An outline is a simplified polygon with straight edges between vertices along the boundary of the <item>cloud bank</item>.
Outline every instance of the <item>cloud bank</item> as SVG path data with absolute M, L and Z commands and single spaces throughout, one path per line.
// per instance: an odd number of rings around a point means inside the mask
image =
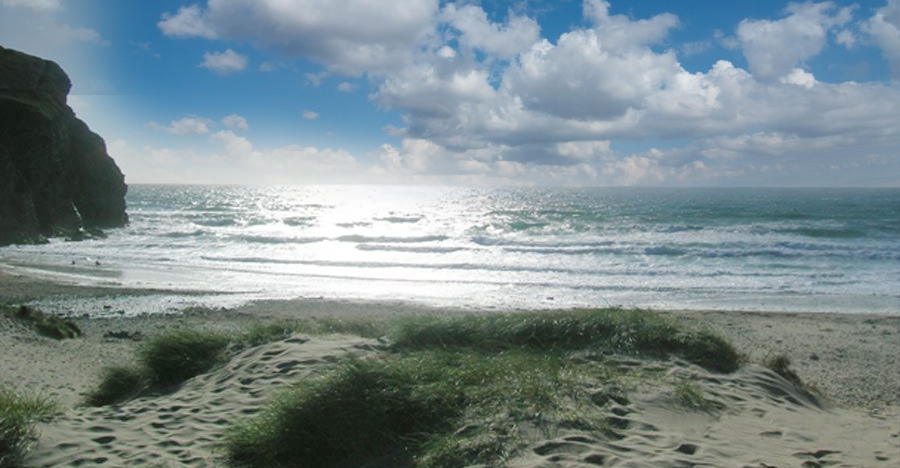
M 383 145 L 366 156 L 374 162 L 366 174 L 379 180 L 466 183 L 639 184 L 802 184 L 811 167 L 820 173 L 815 180 L 828 184 L 883 183 L 863 176 L 881 171 L 888 181 L 900 181 L 900 86 L 895 82 L 823 82 L 808 65 L 828 47 L 854 48 L 863 43 L 880 49 L 896 80 L 900 78 L 900 0 L 890 0 L 873 12 L 827 2 L 790 3 L 777 19 L 744 19 L 730 31 L 683 49 L 667 42 L 681 19 L 666 12 L 645 19 L 612 14 L 609 1 L 584 0 L 582 11 L 584 23 L 556 37 L 543 37 L 539 23 L 526 14 L 511 11 L 499 19 L 473 3 L 439 5 L 436 0 L 401 0 L 387 4 L 355 0 L 338 9 L 325 0 L 218 0 L 182 8 L 163 16 L 157 26 L 167 37 L 200 37 L 215 41 L 244 41 L 288 57 L 303 57 L 320 64 L 327 73 L 351 76 L 366 75 L 375 88 L 369 97 L 375 105 L 403 113 L 403 128 L 389 128 L 389 134 L 403 136 L 400 143 Z M 706 70 L 686 70 L 677 51 L 710 49 L 715 43 L 737 48 L 746 60 L 747 68 L 721 59 Z M 205 59 L 204 66 L 223 74 L 246 69 L 230 49 Z M 265 155 L 274 159 L 291 151 Z M 341 90 L 352 91 L 352 86 L 342 82 Z M 219 131 L 223 143 L 232 136 Z

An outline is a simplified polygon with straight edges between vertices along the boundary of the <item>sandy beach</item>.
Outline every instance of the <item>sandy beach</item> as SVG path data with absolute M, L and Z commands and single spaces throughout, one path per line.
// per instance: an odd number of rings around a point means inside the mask
M 812 467 L 896 467 L 900 459 L 900 315 L 872 315 L 685 311 L 667 313 L 691 327 L 708 327 L 726 336 L 749 361 L 733 374 L 714 373 L 675 358 L 665 361 L 610 357 L 620 367 L 648 369 L 660 378 L 631 387 L 627 404 L 607 403 L 600 409 L 617 421 L 612 432 L 602 435 L 561 427 L 534 440 L 507 463 L 516 467 L 657 466 Z M 22 392 L 50 396 L 65 409 L 61 417 L 39 426 L 40 437 L 26 461 L 26 466 L 223 466 L 221 443 L 225 430 L 236 421 L 258 413 L 272 393 L 297 379 L 320 374 L 348 354 L 367 355 L 383 352 L 380 340 L 350 336 L 295 336 L 236 352 L 225 364 L 186 382 L 171 394 L 141 397 L 108 407 L 90 408 L 79 405 L 85 392 L 97 384 L 102 367 L 133 362 L 139 339 L 173 329 L 243 330 L 257 323 L 285 318 L 375 316 L 452 313 L 399 304 L 371 304 L 305 300 L 254 304 L 233 310 L 195 310 L 169 316 L 119 317 L 99 319 L 77 318 L 83 337 L 59 341 L 42 337 L 10 318 L 0 318 L 0 346 L 5 357 L 0 366 L 0 383 Z M 0 303 L 17 304 L 50 295 L 73 299 L 147 293 L 110 288 L 101 289 L 51 282 L 0 272 Z M 798 376 L 816 392 L 810 395 L 758 363 L 778 353 L 789 357 Z M 710 406 L 704 410 L 685 408 L 672 398 L 672 383 L 688 381 L 699 387 Z

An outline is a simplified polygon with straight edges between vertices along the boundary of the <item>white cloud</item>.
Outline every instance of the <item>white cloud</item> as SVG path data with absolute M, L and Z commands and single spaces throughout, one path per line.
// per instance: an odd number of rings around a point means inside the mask
M 737 36 L 743 48 L 744 54 L 755 77 L 766 80 L 777 79 L 791 72 L 794 68 L 820 53 L 826 44 L 829 31 L 838 26 L 844 25 L 852 19 L 852 7 L 837 9 L 834 2 L 808 3 L 790 3 L 786 10 L 789 16 L 779 20 L 744 20 L 738 25 Z
M 720 29 L 716 29 L 714 32 L 714 38 L 717 43 L 726 49 L 731 50 L 738 50 L 740 47 L 740 42 L 735 36 L 731 36 L 727 35 Z
M 888 0 L 886 6 L 877 10 L 875 14 L 867 21 L 863 25 L 863 30 L 871 37 L 872 41 L 881 48 L 884 56 L 890 65 L 894 79 L 900 80 L 900 0 Z
M 320 114 L 316 112 L 311 110 L 306 109 L 302 111 L 302 115 L 304 119 L 311 120 L 317 120 L 320 116 Z
M 175 37 L 201 37 L 209 39 L 216 39 L 218 36 L 212 27 L 207 23 L 204 12 L 197 4 L 185 7 L 180 7 L 176 14 L 163 13 L 162 20 L 157 23 L 160 29 L 166 36 Z
M 347 150 L 321 149 L 296 145 L 290 145 L 270 150 L 257 150 L 248 138 L 238 136 L 230 131 L 218 131 L 211 136 L 211 141 L 215 143 L 222 153 L 218 155 L 222 159 L 222 163 L 232 168 L 234 174 L 240 174 L 239 178 L 231 182 L 245 183 L 250 182 L 276 184 L 294 183 L 329 183 L 353 178 L 358 169 L 356 159 Z
M 836 34 L 834 39 L 836 43 L 843 46 L 848 49 L 853 49 L 856 45 L 858 41 L 856 36 L 853 31 L 844 29 Z
M 556 143 L 555 148 L 556 153 L 563 157 L 579 161 L 591 161 L 607 155 L 611 155 L 610 145 L 610 141 L 572 141 L 568 142 L 562 142 Z
M 70 46 L 82 43 L 106 47 L 112 45 L 96 29 L 75 26 L 57 21 L 66 15 L 59 14 L 63 10 L 62 3 L 55 1 L 0 0 L 0 7 L 11 10 L 0 15 L 0 44 L 59 60 L 61 56 L 71 56 L 72 52 Z
M 15 8 L 27 8 L 41 12 L 55 12 L 62 9 L 62 5 L 61 0 L 0 0 L 0 7 Z
M 223 52 L 210 52 L 204 53 L 204 61 L 198 66 L 209 69 L 218 74 L 223 75 L 244 71 L 247 67 L 249 62 L 247 57 L 237 53 L 231 49 L 227 49 Z
M 249 125 L 245 118 L 241 116 L 236 114 L 232 114 L 223 118 L 221 122 L 227 127 L 245 131 L 249 129 Z
M 59 31 L 62 36 L 68 38 L 72 41 L 91 43 L 107 47 L 110 46 L 110 41 L 104 40 L 98 32 L 89 28 L 73 28 L 67 25 L 62 25 Z
M 659 54 L 646 47 L 608 48 L 597 30 L 578 30 L 562 35 L 555 46 L 546 40 L 536 44 L 526 53 L 521 55 L 517 64 L 510 67 L 504 77 L 504 88 L 518 95 L 527 108 L 565 119 L 605 120 L 623 117 L 628 109 L 640 106 L 646 97 L 660 89 L 665 79 L 680 69 L 674 53 L 668 52 Z
M 161 125 L 155 122 L 150 122 L 146 125 L 155 130 L 177 135 L 200 135 L 209 133 L 210 127 L 214 124 L 211 120 L 199 117 L 185 117 L 177 121 L 173 121 L 167 126 Z
M 814 86 L 816 82 L 814 75 L 796 67 L 795 69 L 780 79 L 781 83 L 790 84 L 801 86 L 806 88 L 810 88 Z
M 306 83 L 310 86 L 315 87 L 319 87 L 321 84 L 323 79 L 330 74 L 326 72 L 321 72 L 319 73 L 306 73 L 305 75 Z
M 666 13 L 657 15 L 649 19 L 643 19 L 634 21 L 623 15 L 609 15 L 610 2 L 604 0 L 584 0 L 583 6 L 584 16 L 592 21 L 597 31 L 597 35 L 606 49 L 616 49 L 645 46 L 658 43 L 667 36 L 670 29 L 677 27 L 680 23 L 676 15 Z
M 224 151 L 226 156 L 234 158 L 253 159 L 256 154 L 250 141 L 244 137 L 238 136 L 230 130 L 222 130 L 211 135 L 211 141 L 219 144 Z
M 461 33 L 458 41 L 462 47 L 480 51 L 506 59 L 514 57 L 519 53 L 525 50 L 539 38 L 540 26 L 533 20 L 525 17 L 512 15 L 506 24 L 490 23 L 484 10 L 480 7 L 472 5 L 457 6 L 453 4 L 448 4 L 441 13 L 440 20 L 451 25 Z M 455 54 L 447 56 L 453 50 L 448 48 L 441 48 L 444 58 L 452 58 Z
M 438 8 L 438 0 L 399 0 L 387 3 L 364 0 L 347 0 L 337 9 L 331 0 L 303 0 L 288 2 L 281 0 L 213 0 L 204 7 L 197 5 L 181 8 L 174 14 L 165 14 L 158 25 L 164 34 L 175 37 L 199 37 L 240 41 L 249 41 L 292 57 L 308 57 L 323 64 L 331 70 L 349 74 L 388 69 L 406 62 L 419 39 L 431 29 L 433 17 Z
M 400 144 L 383 145 L 369 157 L 377 162 L 367 173 L 373 181 L 474 183 L 651 184 L 755 180 L 778 175 L 785 184 L 802 174 L 802 164 L 852 168 L 840 159 L 853 160 L 864 154 L 872 161 L 897 161 L 896 148 L 900 146 L 900 90 L 894 85 L 820 82 L 806 64 L 826 47 L 829 41 L 850 48 L 867 40 L 880 45 L 896 69 L 900 69 L 898 15 L 900 0 L 891 0 L 858 30 L 852 20 L 853 8 L 841 8 L 830 2 L 790 4 L 781 19 L 741 21 L 734 37 L 718 30 L 712 39 L 724 47 L 743 50 L 749 71 L 722 59 L 706 71 L 689 72 L 682 67 L 678 55 L 712 50 L 713 41 L 669 45 L 669 33 L 681 23 L 676 16 L 665 13 L 644 19 L 610 14 L 610 4 L 602 0 L 585 0 L 582 13 L 590 25 L 572 28 L 557 38 L 541 38 L 537 22 L 513 11 L 494 21 L 475 2 L 455 2 L 438 9 L 437 1 L 417 2 L 406 16 L 383 19 L 386 11 L 344 8 L 340 19 L 320 0 L 286 1 L 215 0 L 165 17 L 159 27 L 171 36 L 247 41 L 291 57 L 302 56 L 324 64 L 324 71 L 307 74 L 308 85 L 319 86 L 328 75 L 365 73 L 375 91 L 369 96 L 377 105 L 403 113 L 403 128 L 385 126 L 386 134 L 402 139 Z M 247 161 L 268 157 L 286 164 L 291 155 L 310 164 L 325 153 L 299 147 L 279 151 L 254 149 L 248 140 L 228 131 L 212 135 L 222 157 L 237 154 L 251 155 Z M 339 91 L 352 92 L 355 86 L 348 81 L 336 85 Z M 318 112 L 303 110 L 303 118 L 318 119 Z M 662 141 L 659 149 L 646 149 L 650 141 Z M 337 153 L 329 153 L 328 160 L 342 161 Z M 619 151 L 621 141 L 634 151 Z M 671 141 L 688 142 L 673 149 Z
M 348 82 L 341 82 L 337 87 L 338 90 L 345 93 L 352 93 L 357 87 L 357 86 Z
M 702 54 L 707 52 L 712 49 L 712 41 L 706 40 L 702 41 L 689 42 L 682 44 L 679 48 L 682 54 L 686 56 L 693 56 Z

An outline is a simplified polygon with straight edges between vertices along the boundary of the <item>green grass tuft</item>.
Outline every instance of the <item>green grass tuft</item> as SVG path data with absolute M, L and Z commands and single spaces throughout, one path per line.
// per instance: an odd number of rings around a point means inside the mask
M 6 387 L 0 386 L 0 468 L 14 468 L 19 466 L 36 437 L 35 424 L 39 421 L 49 418 L 58 413 L 59 409 L 54 403 L 44 398 L 23 396 Z
M 180 330 L 163 335 L 155 336 L 144 342 L 138 351 L 138 361 L 150 372 L 152 384 L 164 386 L 177 384 L 206 371 L 216 364 L 221 361 L 223 352 L 232 339 L 226 335 L 214 332 L 190 330 Z
M 684 406 L 691 409 L 709 412 L 719 409 L 720 405 L 711 400 L 707 399 L 702 388 L 695 383 L 686 381 L 679 381 L 674 386 L 674 393 L 679 402 Z
M 369 324 L 364 328 L 370 336 L 389 336 L 389 352 L 375 359 L 353 360 L 329 375 L 300 383 L 274 400 L 260 416 L 233 427 L 226 437 L 226 453 L 233 465 L 253 468 L 268 466 L 314 466 L 318 467 L 373 466 L 444 468 L 472 465 L 499 466 L 522 449 L 524 440 L 555 426 L 600 432 L 608 422 L 589 388 L 608 384 L 617 371 L 588 356 L 601 356 L 608 353 L 663 357 L 674 354 L 712 370 L 727 372 L 737 368 L 741 360 L 731 344 L 708 331 L 689 332 L 658 314 L 638 311 L 598 310 L 564 312 L 407 317 L 390 324 Z M 708 401 L 694 389 L 683 387 L 683 398 L 692 404 L 707 405 Z M 339 332 L 347 332 L 346 324 L 338 324 Z M 311 321 L 301 325 L 310 333 Z
M 791 362 L 790 358 L 782 354 L 777 354 L 766 358 L 763 365 L 790 382 L 799 388 L 806 388 L 802 380 L 791 367 Z
M 118 402 L 139 394 L 148 384 L 146 373 L 142 368 L 135 366 L 111 366 L 103 369 L 99 386 L 87 394 L 85 398 L 85 403 L 90 406 L 103 406 Z
M 560 401 L 573 387 L 565 383 L 564 360 L 559 357 L 520 352 L 501 353 L 488 360 L 478 353 L 450 351 L 426 351 L 366 360 L 352 360 L 333 373 L 312 382 L 303 382 L 277 398 L 262 415 L 233 429 L 227 436 L 226 452 L 234 465 L 250 467 L 293 466 L 337 467 L 348 466 L 387 466 L 456 467 L 463 458 L 468 463 L 493 463 L 516 449 L 514 433 L 517 426 L 524 423 L 536 425 L 565 411 Z M 472 438 L 470 431 L 479 432 Z
M 224 351 L 229 344 L 241 340 L 221 333 L 191 330 L 180 330 L 156 336 L 142 342 L 137 351 L 138 366 L 111 366 L 103 369 L 100 384 L 86 395 L 85 404 L 92 406 L 101 406 L 121 401 L 139 394 L 147 388 L 171 387 L 206 371 L 224 360 Z M 261 332 L 253 336 L 260 340 Z
M 656 313 L 608 309 L 583 311 L 564 311 L 544 313 L 486 314 L 446 317 L 424 317 L 408 319 L 401 323 L 393 334 L 393 348 L 398 351 L 419 349 L 466 348 L 489 352 L 520 347 L 538 350 L 578 350 L 589 349 L 627 354 L 642 354 L 654 356 L 679 355 L 692 362 L 715 371 L 732 372 L 740 366 L 740 358 L 733 346 L 721 337 L 709 331 L 687 332 L 673 322 Z
M 6 305 L 0 305 L 0 312 L 10 317 L 25 323 L 40 334 L 47 337 L 55 339 L 63 339 L 80 337 L 83 333 L 73 320 L 55 315 L 45 313 L 37 309 L 24 305 L 18 307 L 14 307 Z

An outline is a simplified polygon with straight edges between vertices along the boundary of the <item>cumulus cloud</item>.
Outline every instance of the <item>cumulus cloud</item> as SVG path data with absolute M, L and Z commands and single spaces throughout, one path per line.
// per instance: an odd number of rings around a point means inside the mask
M 232 73 L 241 72 L 247 68 L 249 60 L 246 56 L 237 53 L 231 49 L 227 49 L 223 52 L 208 52 L 204 54 L 204 61 L 198 66 L 209 69 L 214 72 L 221 75 L 227 75 Z
M 291 57 L 302 56 L 324 64 L 324 71 L 307 75 L 308 84 L 318 86 L 327 75 L 366 73 L 375 90 L 369 97 L 376 105 L 403 113 L 403 127 L 385 126 L 385 131 L 401 143 L 384 144 L 368 156 L 376 163 L 368 174 L 372 179 L 403 182 L 611 184 L 676 184 L 693 182 L 758 180 L 779 173 L 790 184 L 790 175 L 802 176 L 802 166 L 822 162 L 850 173 L 855 169 L 847 162 L 864 153 L 869 160 L 900 167 L 895 151 L 900 144 L 900 88 L 880 83 L 832 83 L 819 81 L 806 64 L 831 42 L 849 48 L 866 39 L 881 46 L 895 70 L 900 69 L 900 39 L 896 39 L 900 0 L 890 0 L 858 29 L 852 7 L 842 8 L 831 2 L 790 4 L 780 19 L 741 21 L 733 33 L 717 31 L 712 40 L 725 47 L 742 50 L 749 66 L 745 69 L 722 59 L 706 70 L 688 72 L 677 55 L 711 51 L 712 41 L 669 46 L 669 33 L 681 23 L 675 15 L 664 13 L 644 19 L 612 14 L 609 1 L 587 0 L 582 4 L 586 27 L 575 27 L 556 38 L 542 38 L 537 22 L 518 12 L 492 17 L 474 3 L 416 2 L 404 17 L 386 18 L 367 9 L 344 9 L 340 19 L 319 0 L 295 2 L 314 14 L 301 15 L 277 0 L 216 0 L 163 17 L 159 27 L 170 36 L 249 41 Z M 278 152 L 255 150 L 247 139 L 227 130 L 212 135 L 223 156 L 239 154 L 311 160 L 311 152 L 299 147 Z M 353 91 L 350 81 L 336 85 L 340 91 Z M 315 119 L 319 114 L 305 109 L 304 118 Z M 334 152 L 327 159 L 348 162 Z M 668 142 L 647 150 L 650 141 Z
M 880 47 L 891 68 L 892 74 L 894 79 L 900 80 L 900 0 L 888 0 L 887 5 L 877 10 L 873 16 L 863 24 L 863 30 L 871 37 L 872 41 Z
M 853 7 L 837 8 L 833 2 L 808 3 L 790 3 L 786 10 L 789 15 L 785 18 L 777 20 L 742 20 L 737 29 L 737 36 L 741 44 L 752 73 L 758 78 L 766 80 L 777 79 L 791 72 L 794 68 L 820 53 L 826 44 L 830 31 L 849 22 L 852 18 Z
M 175 37 L 201 37 L 209 39 L 216 39 L 218 36 L 214 29 L 207 22 L 204 11 L 197 5 L 192 5 L 185 7 L 180 7 L 176 14 L 164 13 L 161 20 L 157 24 L 160 29 L 166 36 Z
M 317 120 L 320 116 L 320 114 L 316 112 L 311 110 L 306 109 L 302 111 L 302 115 L 304 119 L 311 120 Z
M 308 57 L 321 63 L 331 70 L 349 74 L 355 74 L 394 67 L 407 61 L 418 40 L 431 29 L 432 19 L 438 8 L 438 0 L 399 0 L 386 3 L 363 0 L 348 0 L 338 9 L 330 0 L 305 0 L 290 2 L 278 0 L 217 0 L 208 2 L 206 6 L 194 5 L 163 16 L 157 25 L 164 34 L 174 37 L 197 37 L 243 41 L 248 41 L 292 57 Z
M 669 31 L 680 24 L 677 16 L 667 13 L 660 14 L 648 19 L 633 20 L 623 15 L 613 15 L 609 14 L 610 4 L 607 0 L 585 0 L 583 4 L 584 16 L 592 21 L 605 48 L 614 49 L 643 46 L 657 43 L 666 37 Z
M 243 117 L 237 114 L 233 114 L 223 118 L 221 122 L 227 127 L 245 131 L 249 129 L 248 121 Z
M 488 20 L 487 15 L 482 8 L 474 5 L 466 5 L 458 7 L 452 3 L 445 7 L 440 16 L 440 20 L 450 25 L 459 32 L 458 42 L 461 47 L 476 50 L 505 59 L 513 58 L 519 53 L 525 50 L 539 38 L 540 26 L 532 19 L 525 17 L 512 15 L 505 24 L 492 23 Z M 444 56 L 455 54 L 451 48 L 442 49 Z
M 211 120 L 200 117 L 185 117 L 177 121 L 173 121 L 168 125 L 161 125 L 155 122 L 150 122 L 146 125 L 155 130 L 165 132 L 176 135 L 200 135 L 210 133 L 210 127 L 214 124 Z

